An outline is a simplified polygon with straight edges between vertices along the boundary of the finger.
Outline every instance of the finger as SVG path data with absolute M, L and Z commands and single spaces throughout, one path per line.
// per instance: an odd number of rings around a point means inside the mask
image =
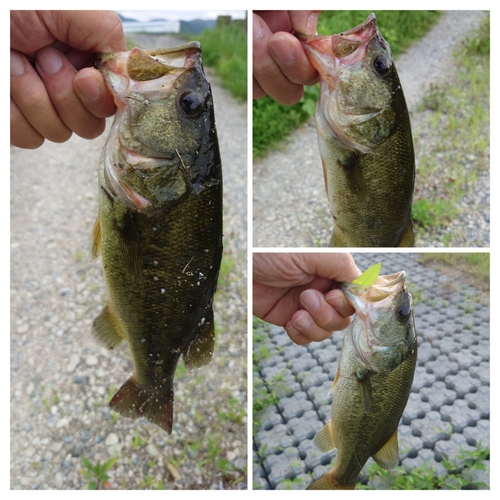
M 321 11 L 318 10 L 314 11 L 289 11 L 289 15 L 290 21 L 294 30 L 300 33 L 308 35 L 312 35 L 316 34 L 316 29 L 319 15 Z
M 289 330 L 298 332 L 303 337 L 304 337 L 310 341 L 320 342 L 328 338 L 333 334 L 334 330 L 327 330 L 316 324 L 308 311 L 302 310 L 296 312 L 292 317 L 286 329 Z M 347 318 L 347 327 L 350 321 Z
M 311 64 L 300 42 L 295 36 L 283 32 L 279 32 L 272 35 L 268 41 L 268 50 L 272 57 L 278 64 L 282 73 L 292 82 L 301 85 L 314 85 L 318 80 L 318 72 Z
M 278 32 L 279 31 L 292 32 L 293 28 L 291 20 L 289 15 L 289 11 L 283 10 L 272 10 L 268 11 L 252 11 L 256 14 L 264 21 L 269 28 L 272 33 Z
M 97 70 L 93 68 L 84 68 L 77 73 L 73 80 L 73 87 L 83 105 L 88 111 L 97 117 L 104 118 L 111 116 L 116 112 L 116 107 L 112 95 L 107 88 L 101 73 Z
M 255 78 L 253 78 L 253 98 L 256 99 L 260 99 L 266 96 L 267 95 L 261 87 Z
M 287 324 L 284 328 L 288 335 L 291 340 L 295 343 L 299 345 L 306 345 L 312 342 L 312 340 L 301 334 L 293 325 L 291 321 L 287 323 Z
M 101 118 L 95 116 L 87 110 L 73 88 L 73 78 L 75 77 L 76 71 L 64 54 L 52 47 L 51 45 L 40 50 L 36 56 L 36 67 L 39 74 L 46 87 L 51 100 L 59 116 L 67 127 L 82 137 L 89 139 L 97 137 L 104 131 L 105 125 L 105 121 Z
M 356 312 L 352 306 L 347 300 L 343 292 L 339 289 L 335 289 L 330 291 L 325 295 L 325 299 L 327 303 L 331 305 L 337 312 L 342 317 L 346 318 L 354 314 Z
M 11 50 L 11 75 L 10 79 L 11 87 L 11 96 L 20 111 L 33 128 L 42 136 L 54 142 L 64 142 L 71 136 L 71 132 L 62 121 L 59 117 L 53 106 L 44 84 L 40 77 L 23 54 L 18 53 L 17 51 Z
M 299 101 L 303 93 L 303 87 L 292 82 L 284 75 L 279 66 L 268 51 L 267 42 L 272 33 L 264 21 L 258 16 L 254 14 L 253 33 L 253 76 L 257 81 L 264 92 L 283 104 L 292 104 Z
M 29 123 L 19 109 L 11 97 L 10 102 L 10 140 L 12 145 L 20 148 L 31 149 L 35 149 L 43 145 L 44 139 Z
M 361 271 L 357 267 L 351 254 L 347 253 L 330 253 L 293 253 L 289 255 L 296 267 L 303 271 L 305 277 L 310 276 L 317 276 L 340 282 L 345 282 L 350 283 L 359 276 L 361 275 Z
M 311 316 L 314 323 L 327 332 L 332 332 L 336 330 L 341 330 L 349 326 L 350 320 L 339 314 L 339 312 L 329 303 L 325 299 L 324 295 L 316 290 L 310 289 L 303 292 L 300 297 L 302 307 L 306 309 Z

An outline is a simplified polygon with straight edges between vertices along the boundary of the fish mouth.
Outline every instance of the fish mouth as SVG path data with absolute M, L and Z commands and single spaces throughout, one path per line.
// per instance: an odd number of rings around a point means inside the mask
M 381 312 L 389 308 L 397 294 L 406 289 L 406 271 L 402 271 L 389 275 L 379 276 L 375 283 L 371 286 L 367 288 L 356 284 L 341 283 L 339 286 L 348 301 L 359 315 L 365 317 L 369 314 L 370 310 L 376 309 Z

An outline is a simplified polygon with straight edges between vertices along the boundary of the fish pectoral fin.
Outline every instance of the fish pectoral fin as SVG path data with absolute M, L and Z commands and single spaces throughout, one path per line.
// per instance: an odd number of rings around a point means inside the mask
M 373 458 L 379 466 L 386 470 L 393 469 L 398 465 L 399 461 L 398 431 L 398 429 L 396 429 L 389 439 L 379 451 L 373 455 Z
M 119 324 L 111 304 L 108 301 L 108 303 L 101 312 L 94 320 L 92 327 L 92 334 L 99 344 L 109 349 L 114 349 L 126 338 Z
M 164 387 L 159 391 L 147 388 L 141 386 L 133 374 L 120 388 L 110 401 L 109 406 L 114 410 L 124 416 L 131 418 L 138 418 L 143 416 L 153 423 L 160 426 L 169 434 L 171 435 L 173 419 L 173 390 L 172 379 L 167 379 L 164 383 Z
M 402 238 L 398 246 L 399 247 L 415 247 L 414 231 L 412 222 L 411 219 Z
M 101 233 L 101 228 L 99 215 L 98 215 L 94 224 L 92 231 L 90 252 L 91 256 L 91 260 L 95 260 L 99 256 L 101 252 L 101 240 L 102 242 Z
M 196 336 L 191 342 L 183 353 L 183 358 L 185 366 L 189 369 L 198 368 L 207 364 L 211 361 L 213 355 L 215 338 L 214 329 L 213 311 L 211 308 L 204 318 L 202 318 L 198 324 L 199 330 Z
M 332 386 L 329 391 L 328 394 L 328 395 L 333 392 L 338 381 L 340 377 L 340 367 L 338 367 L 333 381 Z
M 120 232 L 122 249 L 124 261 L 133 283 L 137 283 L 140 281 L 142 272 L 142 258 L 139 241 L 139 234 L 137 228 L 139 215 L 135 212 L 131 211 L 127 211 L 124 215 L 117 223 Z
M 333 425 L 330 419 L 315 436 L 313 441 L 318 450 L 325 453 L 334 450 L 336 447 L 333 430 Z
M 357 375 L 359 393 L 362 405 L 366 415 L 369 415 L 370 409 L 371 408 L 372 390 L 369 376 L 369 372 L 366 372 L 363 376 Z

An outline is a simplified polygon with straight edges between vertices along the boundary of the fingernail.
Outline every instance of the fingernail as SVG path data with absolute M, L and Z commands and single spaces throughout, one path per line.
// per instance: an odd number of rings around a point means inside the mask
M 307 330 L 311 328 L 312 326 L 312 322 L 310 316 L 307 314 L 303 314 L 296 318 L 295 317 L 294 323 L 299 329 L 299 331 Z
M 96 84 L 95 80 L 90 75 L 77 73 L 74 79 L 74 83 L 77 87 L 79 92 L 89 101 L 94 101 L 101 97 L 101 90 L 100 86 Z
M 10 60 L 10 72 L 11 76 L 20 76 L 24 74 L 26 70 L 25 63 L 23 59 L 16 51 L 12 50 L 10 52 L 11 55 Z
M 307 33 L 305 34 L 310 34 L 312 35 L 316 33 L 316 28 L 318 20 L 319 14 L 320 13 L 311 13 L 309 17 L 307 23 Z
M 305 308 L 311 311 L 315 311 L 319 309 L 321 305 L 319 299 L 314 291 L 310 290 L 305 290 L 300 296 L 301 302 Z
M 62 60 L 58 51 L 52 47 L 48 46 L 40 50 L 36 55 L 36 59 L 38 64 L 44 73 L 51 75 L 55 74 L 61 70 L 62 66 Z
M 262 27 L 260 18 L 254 14 L 253 19 L 253 41 L 256 41 L 263 37 L 264 32 L 263 27 Z
M 277 60 L 280 65 L 285 65 L 285 66 L 293 64 L 295 61 L 295 54 L 289 44 L 287 40 L 280 39 L 280 43 L 276 43 L 277 38 L 276 37 L 272 47 L 272 54 L 275 60 Z

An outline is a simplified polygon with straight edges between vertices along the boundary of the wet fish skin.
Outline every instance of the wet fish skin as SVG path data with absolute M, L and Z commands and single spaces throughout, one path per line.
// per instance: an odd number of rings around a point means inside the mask
M 417 342 L 412 307 L 411 297 L 405 285 L 403 273 L 379 277 L 375 285 L 366 291 L 351 285 L 341 287 L 357 313 L 345 336 L 337 371 L 333 384 L 331 419 L 316 435 L 314 441 L 317 447 L 325 453 L 337 448 L 338 452 L 333 469 L 312 483 L 307 489 L 354 489 L 360 472 L 371 455 L 382 468 L 389 469 L 396 467 L 399 461 L 398 438 L 398 424 L 410 394 L 417 358 Z
M 410 121 L 402 88 L 389 46 L 379 33 L 375 16 L 371 14 L 364 23 L 339 35 L 327 36 L 309 36 L 297 34 L 311 62 L 320 74 L 321 90 L 315 114 L 319 147 L 322 160 L 326 189 L 334 224 L 330 246 L 343 247 L 383 247 L 414 246 L 411 206 L 415 179 L 415 163 Z
M 121 387 L 110 401 L 110 406 L 122 415 L 133 418 L 143 416 L 171 434 L 173 422 L 174 373 L 181 354 L 187 368 L 199 367 L 211 361 L 214 347 L 214 322 L 212 305 L 222 254 L 222 173 L 210 85 L 205 78 L 201 61 L 201 48 L 196 41 L 176 48 L 145 51 L 134 49 L 130 52 L 101 55 L 98 64 L 115 99 L 118 111 L 102 154 L 99 172 L 99 215 L 93 230 L 93 257 L 101 253 L 109 301 L 93 324 L 92 334 L 106 348 L 115 348 L 124 340 L 128 341 L 134 364 L 134 373 Z

